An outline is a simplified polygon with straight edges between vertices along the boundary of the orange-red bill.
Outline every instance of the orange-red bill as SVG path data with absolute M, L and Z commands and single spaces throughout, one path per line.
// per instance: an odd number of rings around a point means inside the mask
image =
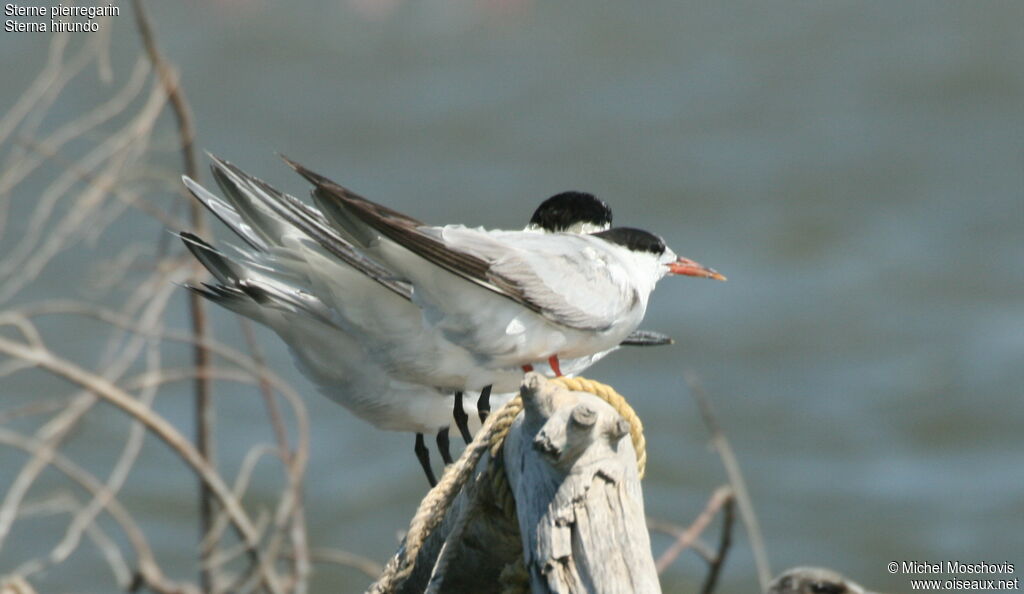
M 727 278 L 713 269 L 702 265 L 692 260 L 683 257 L 679 257 L 676 261 L 667 265 L 671 274 L 680 275 L 684 275 L 726 281 Z

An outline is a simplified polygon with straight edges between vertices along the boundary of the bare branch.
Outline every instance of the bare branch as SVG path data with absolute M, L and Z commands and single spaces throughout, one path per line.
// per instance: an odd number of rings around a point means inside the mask
M 159 51 L 142 0 L 132 0 L 137 28 L 146 52 L 157 73 L 170 102 L 176 120 L 180 138 L 184 173 L 193 179 L 199 179 L 194 144 L 195 132 L 189 107 L 174 71 Z M 215 463 L 214 418 L 211 385 L 205 377 L 197 377 L 195 384 L 195 441 L 199 452 L 211 465 Z M 194 293 L 189 293 L 189 301 L 193 332 L 201 343 L 208 335 L 205 306 L 201 297 Z M 214 510 L 212 493 L 206 483 L 199 483 L 200 516 L 199 521 L 201 538 L 208 534 L 212 526 Z M 192 229 L 202 236 L 208 235 L 201 206 L 193 200 L 189 200 Z M 211 590 L 214 584 L 212 576 L 208 570 L 208 556 L 215 552 L 201 546 L 201 587 L 205 590 Z M 196 367 L 202 370 L 210 365 L 210 353 L 200 344 L 194 348 L 194 360 Z M 201 279 L 203 272 L 202 267 L 194 263 L 195 279 Z
M 119 586 L 123 587 L 131 581 L 131 574 L 124 556 L 114 542 L 97 524 L 87 523 L 84 534 L 93 542 L 107 562 Z M 58 496 L 22 509 L 22 516 L 64 514 L 70 514 L 76 519 L 83 511 L 81 503 L 69 494 L 65 493 Z M 45 559 L 39 558 L 28 560 L 15 569 L 14 574 L 27 578 L 63 561 L 61 557 L 54 552 Z
M 719 545 L 716 553 L 709 565 L 709 570 L 702 588 L 702 594 L 710 594 L 713 592 L 722 568 L 724 564 L 731 542 L 732 529 L 734 521 L 734 506 L 735 498 L 729 496 L 724 503 L 724 510 Z
M 52 459 L 52 466 L 66 475 L 97 498 L 102 498 L 105 502 L 105 509 L 118 524 L 131 542 L 137 558 L 138 568 L 138 575 L 142 577 L 145 583 L 159 592 L 180 592 L 180 586 L 167 582 L 155 559 L 151 548 L 144 534 L 130 514 L 115 497 L 101 497 L 106 489 L 97 478 L 61 454 L 55 453 Z M 0 428 L 0 443 L 20 449 L 30 454 L 42 447 L 40 442 Z
M 693 521 L 689 527 L 677 534 L 676 539 L 673 543 L 656 561 L 656 567 L 660 575 L 678 556 L 681 552 L 693 546 L 698 539 L 724 504 L 733 498 L 731 487 L 723 486 L 717 489 L 709 499 L 704 509 L 698 517 Z
M 110 189 L 107 184 L 92 184 L 76 201 L 74 209 L 70 209 L 58 223 L 48 220 L 57 202 L 76 182 L 79 174 L 65 170 L 48 188 L 39 199 L 27 230 L 17 245 L 0 265 L 0 277 L 6 276 L 0 295 L 0 303 L 9 300 L 35 278 L 54 256 L 82 235 L 85 220 L 97 210 Z M 77 169 L 89 171 L 105 163 L 108 171 L 98 177 L 111 180 L 144 150 L 145 142 L 166 100 L 162 92 L 154 92 L 138 116 L 120 132 L 112 136 L 77 161 Z
M 383 564 L 369 558 L 338 549 L 328 548 L 312 548 L 309 552 L 311 561 L 317 563 L 334 564 L 353 568 L 374 579 L 383 571 Z
M 771 572 L 763 539 L 755 512 L 738 462 L 727 438 L 716 419 L 708 399 L 701 386 L 693 374 L 686 374 L 685 378 L 698 405 L 704 422 L 711 434 L 711 441 L 721 459 L 725 469 L 747 531 L 758 572 L 758 580 L 762 591 L 767 588 L 771 579 Z
M 31 348 L 7 339 L 0 337 L 0 352 L 34 362 L 41 367 L 90 391 L 146 425 L 147 429 L 162 440 L 201 477 L 228 512 L 236 529 L 247 545 L 249 554 L 255 563 L 265 583 L 272 592 L 282 592 L 279 580 L 273 567 L 265 559 L 260 550 L 258 533 L 248 515 L 220 477 L 188 440 L 163 418 L 157 415 L 109 381 L 67 361 L 54 357 L 50 352 Z

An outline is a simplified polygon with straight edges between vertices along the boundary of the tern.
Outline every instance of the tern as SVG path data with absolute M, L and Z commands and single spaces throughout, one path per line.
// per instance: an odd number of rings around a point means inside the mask
M 454 390 L 445 390 L 397 380 L 367 354 L 359 339 L 331 320 L 328 306 L 313 295 L 282 279 L 272 279 L 223 253 L 194 234 L 183 232 L 179 235 L 189 249 L 211 272 L 217 282 L 188 287 L 193 291 L 219 305 L 270 328 L 287 344 L 297 367 L 327 397 L 379 429 L 416 433 L 414 451 L 431 485 L 436 484 L 423 434 L 436 434 L 437 445 L 445 464 L 451 464 L 448 436 L 456 394 Z M 507 400 L 506 395 L 499 395 L 500 402 Z
M 657 282 L 667 275 L 683 275 L 725 280 L 723 275 L 692 260 L 677 256 L 658 235 L 637 228 L 615 227 L 590 234 L 491 230 L 460 225 L 430 226 L 380 204 L 374 203 L 286 158 L 290 166 L 314 184 L 313 196 L 323 214 L 363 253 L 407 280 L 413 287 L 412 299 L 423 311 L 424 325 L 439 332 L 446 340 L 469 351 L 483 369 L 529 368 L 540 362 L 547 362 L 558 376 L 563 361 L 588 357 L 615 347 L 638 327 L 644 316 L 649 297 Z
M 497 366 L 481 360 L 475 352 L 448 339 L 440 330 L 424 320 L 413 286 L 403 274 L 356 247 L 321 212 L 251 176 L 229 163 L 212 156 L 214 178 L 225 194 L 226 202 L 189 178 L 183 178 L 188 189 L 212 212 L 244 239 L 251 249 L 235 249 L 254 268 L 276 276 L 305 279 L 306 290 L 327 303 L 334 320 L 361 339 L 369 355 L 398 379 L 443 388 L 478 390 L 488 386 L 500 392 L 517 390 L 522 378 L 521 363 Z M 599 351 L 592 351 L 560 363 L 566 373 L 582 371 Z M 545 234 L 531 230 L 513 232 L 542 238 Z M 410 217 L 391 211 L 409 224 L 422 225 Z M 545 219 L 535 214 L 534 221 Z
M 212 173 L 228 200 L 222 200 L 191 179 L 183 178 L 190 191 L 248 245 L 225 254 L 192 233 L 179 233 L 188 249 L 210 271 L 217 282 L 188 288 L 237 313 L 273 329 L 288 345 L 299 368 L 325 395 L 379 428 L 416 433 L 415 452 L 431 484 L 435 480 L 422 434 L 435 432 L 443 461 L 449 463 L 448 434 L 453 409 L 464 439 L 470 439 L 460 390 L 402 379 L 415 373 L 401 373 L 403 363 L 387 351 L 374 352 L 389 340 L 373 339 L 374 333 L 413 334 L 422 328 L 419 309 L 411 302 L 411 287 L 392 272 L 354 249 L 329 226 L 321 214 L 293 197 L 283 194 L 226 162 L 213 157 Z M 588 194 L 568 191 L 546 200 L 536 211 L 525 231 L 537 233 L 565 230 L 584 232 L 607 228 L 612 218 L 607 205 Z M 637 331 L 625 339 L 622 344 L 654 345 L 671 343 L 671 339 L 655 332 Z M 277 215 L 267 203 L 288 204 L 303 216 L 298 225 Z M 611 351 L 605 351 L 570 361 L 569 372 L 578 372 Z M 506 392 L 495 397 L 500 403 L 514 395 Z M 521 377 L 519 368 L 510 373 Z

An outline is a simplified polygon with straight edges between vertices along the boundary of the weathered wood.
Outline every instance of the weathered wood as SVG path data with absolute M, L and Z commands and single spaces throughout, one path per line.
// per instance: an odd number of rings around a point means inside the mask
M 513 484 L 531 589 L 534 593 L 619 592 L 660 592 L 646 524 L 635 453 L 629 436 L 629 424 L 609 405 L 592 394 L 566 391 L 549 383 L 539 376 L 530 376 L 523 385 L 524 415 L 517 419 L 505 447 L 505 460 L 509 481 Z
M 485 454 L 478 465 L 474 479 L 460 493 L 442 524 L 426 542 L 417 557 L 416 568 L 398 591 L 408 593 L 427 591 L 445 540 L 454 528 L 458 530 L 433 581 L 434 592 L 496 592 L 517 582 L 498 578 L 524 562 L 528 578 L 523 574 L 521 585 L 534 593 L 627 592 L 661 592 L 646 526 L 635 452 L 629 436 L 629 425 L 611 406 L 592 394 L 568 391 L 536 374 L 528 374 L 521 390 L 524 408 L 509 430 L 502 457 L 516 505 L 516 519 L 509 518 L 496 500 L 491 482 L 484 472 L 491 461 Z M 459 518 L 468 511 L 470 518 L 459 527 Z

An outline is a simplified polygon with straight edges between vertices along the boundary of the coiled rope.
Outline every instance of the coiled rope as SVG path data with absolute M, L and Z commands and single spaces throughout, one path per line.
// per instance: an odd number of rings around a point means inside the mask
M 508 517 L 514 520 L 516 516 L 515 500 L 504 469 L 502 450 L 506 436 L 514 421 L 523 408 L 522 398 L 517 395 L 497 411 L 491 414 L 457 461 L 446 469 L 440 481 L 423 499 L 412 520 L 402 548 L 388 563 L 381 576 L 367 591 L 376 594 L 391 594 L 415 570 L 415 561 L 422 547 L 436 528 L 440 525 L 456 496 L 465 487 L 484 452 L 490 453 L 491 461 L 486 471 L 479 474 L 475 480 L 475 495 L 459 517 L 445 541 L 434 567 L 427 592 L 437 592 L 452 550 L 476 509 L 482 488 L 489 486 L 494 499 Z M 580 377 L 571 378 L 563 376 L 547 380 L 570 390 L 590 393 L 610 404 L 629 424 L 632 443 L 636 454 L 639 478 L 643 478 L 647 461 L 646 445 L 641 421 L 624 397 L 609 386 L 596 381 Z M 521 592 L 528 583 L 528 576 L 520 556 L 518 563 L 507 565 L 501 576 L 502 592 Z

